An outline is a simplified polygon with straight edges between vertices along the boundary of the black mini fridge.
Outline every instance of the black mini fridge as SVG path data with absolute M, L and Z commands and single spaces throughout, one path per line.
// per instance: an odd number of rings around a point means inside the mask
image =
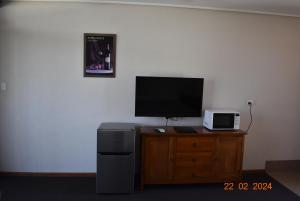
M 136 133 L 135 128 L 135 124 L 129 123 L 102 123 L 97 131 L 97 165 L 96 188 L 96 193 L 133 193 L 134 191 L 135 161 L 135 137 Z

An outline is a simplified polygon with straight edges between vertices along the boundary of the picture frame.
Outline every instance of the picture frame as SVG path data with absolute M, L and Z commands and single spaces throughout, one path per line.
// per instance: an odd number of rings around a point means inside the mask
M 106 34 L 88 33 L 84 33 L 84 77 L 116 77 L 116 34 Z

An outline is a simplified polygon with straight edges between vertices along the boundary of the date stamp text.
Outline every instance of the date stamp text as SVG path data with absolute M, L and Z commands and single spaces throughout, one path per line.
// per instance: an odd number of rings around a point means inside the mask
M 231 191 L 235 190 L 246 191 L 252 190 L 253 191 L 268 191 L 272 190 L 272 182 L 240 182 L 236 183 L 230 182 L 225 182 L 224 185 L 224 191 Z

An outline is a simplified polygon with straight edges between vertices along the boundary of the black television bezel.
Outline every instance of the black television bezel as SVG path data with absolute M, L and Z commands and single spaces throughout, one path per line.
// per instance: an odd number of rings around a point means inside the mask
M 204 82 L 204 78 L 188 77 L 170 77 L 152 76 L 136 76 L 135 85 L 135 117 L 163 117 L 168 118 L 179 117 L 177 118 L 184 117 L 202 117 L 203 105 L 203 100 Z M 195 79 L 200 80 L 202 81 L 202 85 L 201 102 L 201 109 L 199 113 L 194 115 L 188 115 L 172 116 L 156 115 L 149 115 L 144 114 L 140 115 L 139 113 L 137 116 L 136 112 L 137 92 L 137 79 L 139 78 L 160 78 L 173 79 L 171 78 L 178 79 Z

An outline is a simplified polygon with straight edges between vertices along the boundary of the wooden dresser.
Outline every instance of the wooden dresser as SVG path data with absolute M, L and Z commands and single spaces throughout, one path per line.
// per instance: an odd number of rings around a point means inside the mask
M 145 184 L 172 184 L 195 183 L 216 182 L 235 181 L 240 179 L 241 175 L 243 155 L 243 149 L 245 132 L 241 130 L 233 131 L 209 131 L 201 127 L 193 127 L 197 133 L 176 133 L 173 127 L 168 127 L 166 133 L 162 134 L 157 132 L 153 127 L 141 127 L 142 144 L 141 177 L 141 190 Z

